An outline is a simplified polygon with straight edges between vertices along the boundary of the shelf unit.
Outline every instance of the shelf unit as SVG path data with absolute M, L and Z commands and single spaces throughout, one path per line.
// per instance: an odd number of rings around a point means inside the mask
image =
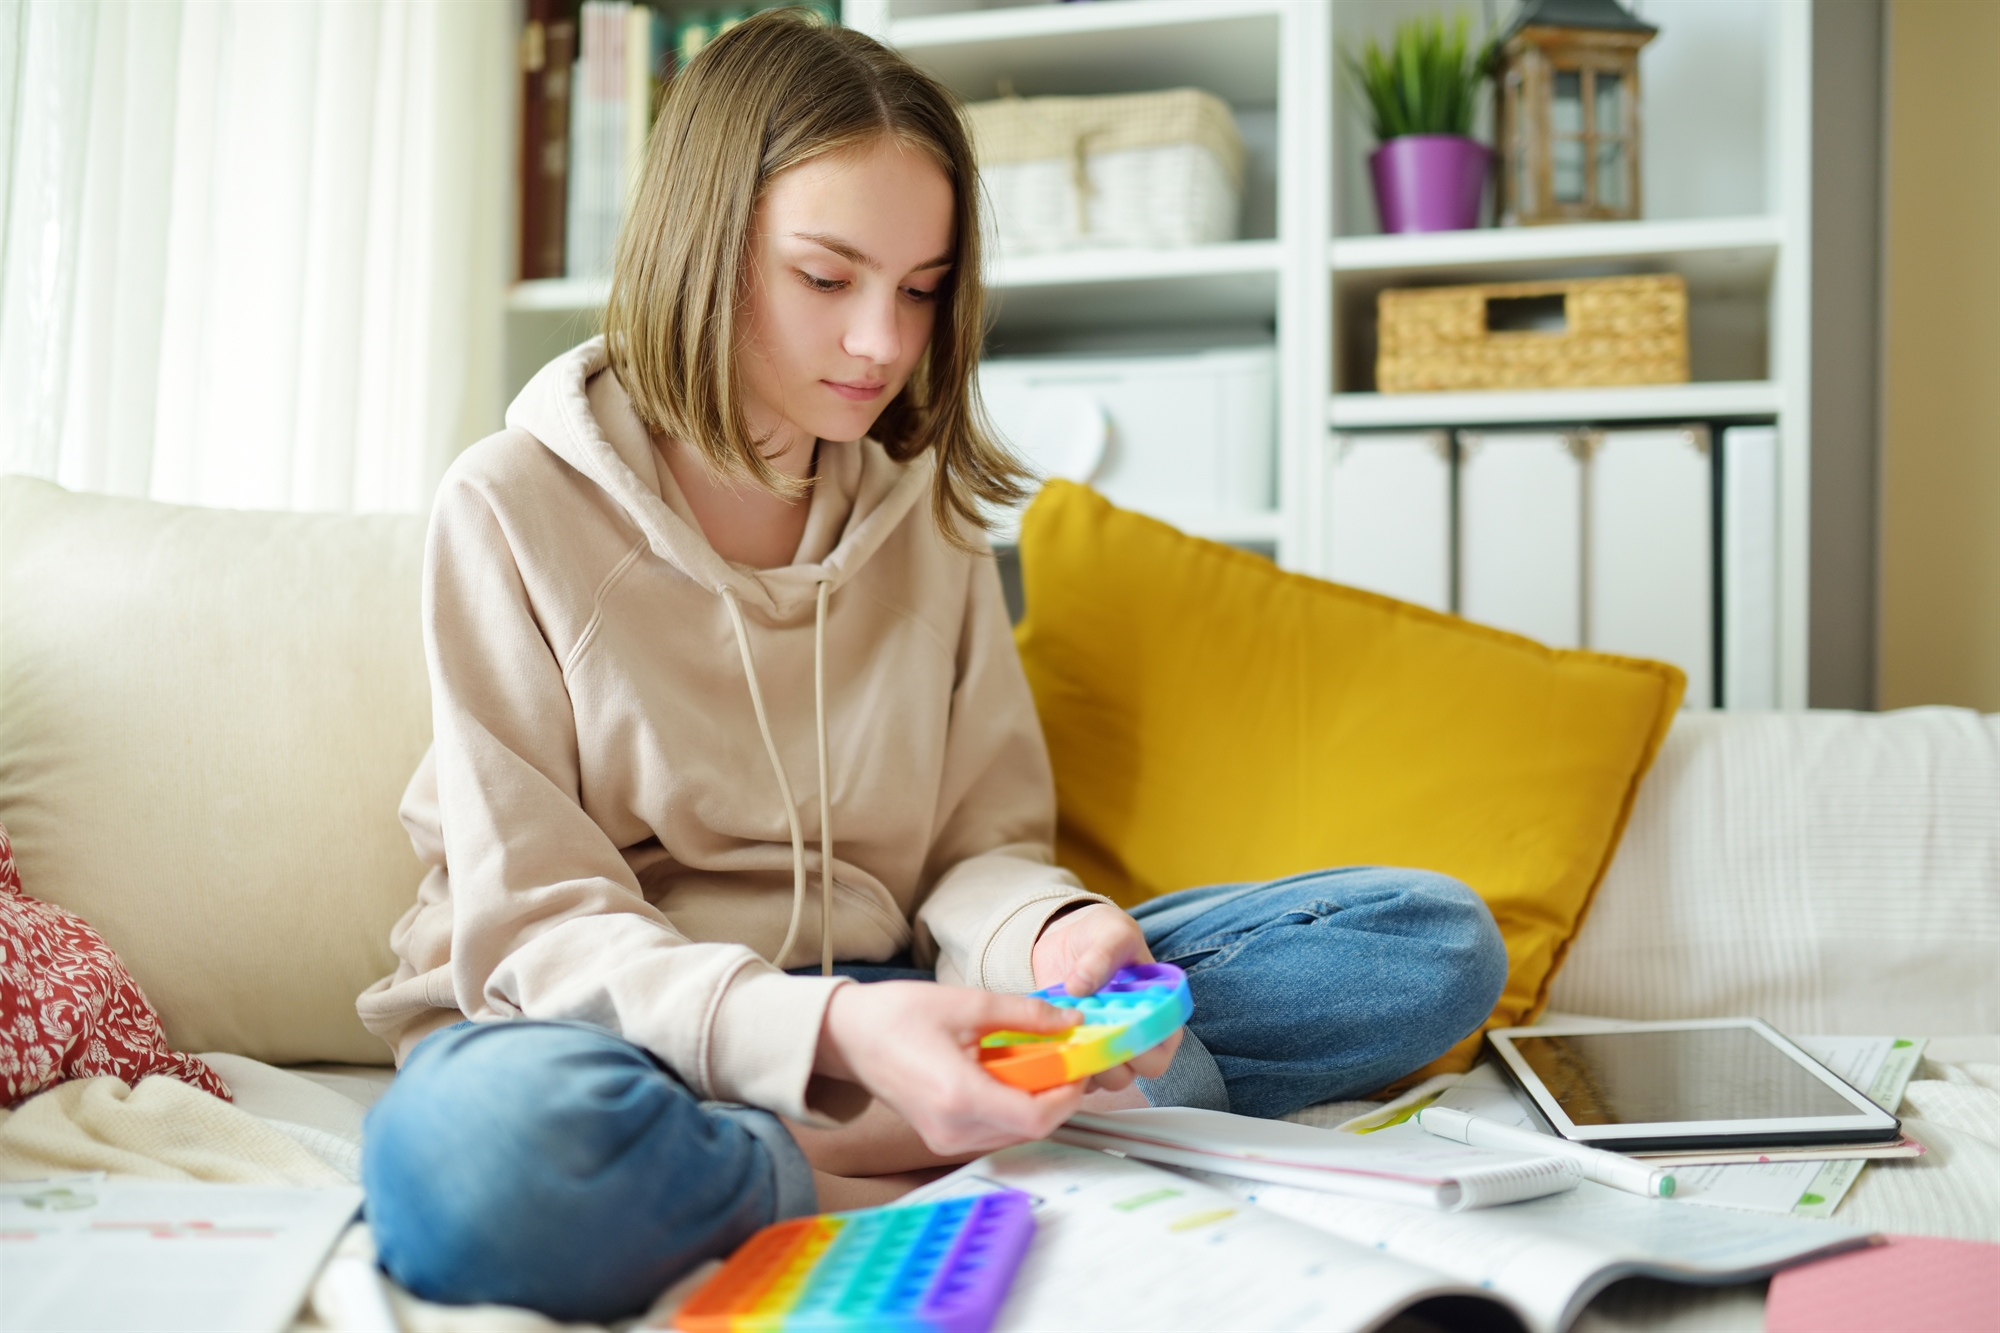
M 1588 223 L 1557 226 L 1393 235 L 1364 235 L 1336 238 L 1332 248 L 1332 266 L 1337 273 L 1372 273 L 1400 282 L 1445 272 L 1454 279 L 1511 280 L 1574 273 L 1579 268 L 1601 268 L 1603 272 L 1642 271 L 1637 265 L 1666 265 L 1696 281 L 1736 283 L 1768 273 L 1780 250 L 1782 224 L 1774 216 Z
M 1334 394 L 1328 424 L 1339 430 L 1392 430 L 1483 425 L 1596 425 L 1609 423 L 1768 420 L 1777 417 L 1782 405 L 1781 387 L 1767 380 L 1601 388 L 1482 392 L 1383 394 L 1368 392 Z
M 844 21 L 885 40 L 969 102 L 1013 92 L 1023 96 L 1133 92 L 1196 85 L 1224 98 L 1236 113 L 1250 156 L 1242 241 L 1175 252 L 1104 250 L 1000 258 L 989 277 L 996 299 L 993 350 L 1003 353 L 1074 350 L 1137 351 L 1262 339 L 1276 343 L 1279 390 L 1276 417 L 1281 442 L 1323 436 L 1331 388 L 1331 309 L 1324 297 L 1332 219 L 1325 164 L 1332 159 L 1332 7 L 1317 0 L 1102 0 L 1087 4 L 982 4 L 972 0 L 845 0 Z M 1306 536 L 1300 493 L 1305 451 L 1281 444 L 1276 467 L 1278 504 L 1273 511 L 1218 519 L 1160 514 L 1193 533 L 1269 551 L 1284 565 L 1299 566 Z
M 1246 241 L 1173 250 L 1124 250 L 1090 253 L 1071 252 L 994 258 L 986 281 L 1002 330 L 1036 330 L 1083 327 L 1129 327 L 1159 320 L 1206 323 L 1268 322 L 1275 317 L 1281 250 L 1276 240 Z M 509 290 L 508 309 L 524 313 L 601 311 L 608 297 L 608 279 L 564 279 L 519 282 Z
M 1779 701 L 1788 708 L 1807 703 L 1811 472 L 1813 54 L 1817 5 L 1774 0 L 1719 6 L 1697 0 L 1641 0 L 1661 34 L 1643 56 L 1647 221 L 1400 236 L 1376 235 L 1364 160 L 1371 143 L 1338 53 L 1371 36 L 1387 40 L 1401 20 L 1443 11 L 1504 22 L 1513 4 L 1463 0 L 1115 0 L 1063 4 L 1017 0 L 844 0 L 844 21 L 889 43 L 966 99 L 1204 87 L 1232 104 L 1251 154 L 1243 241 L 1178 251 L 1107 250 L 993 259 L 994 352 L 1137 351 L 1261 337 L 1275 342 L 1278 361 L 1277 509 L 1226 523 L 1188 521 L 1191 532 L 1269 549 L 1284 566 L 1315 572 L 1331 431 L 1651 422 L 1773 422 L 1780 428 Z M 1372 325 L 1375 296 L 1387 287 L 1658 271 L 1680 272 L 1689 282 L 1693 382 L 1682 385 L 1505 393 L 1383 395 L 1372 391 Z M 519 381 L 603 304 L 603 282 L 519 283 L 509 295 L 510 371 Z

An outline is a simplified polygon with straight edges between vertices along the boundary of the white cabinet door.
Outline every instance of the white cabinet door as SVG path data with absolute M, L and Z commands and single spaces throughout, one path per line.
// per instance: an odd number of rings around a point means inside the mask
M 1114 503 L 1174 522 L 1270 515 L 1275 502 L 1275 353 L 1269 347 L 1242 347 L 1186 354 L 1111 358 L 1075 357 L 996 359 L 981 363 L 978 386 L 994 424 L 1005 441 L 1041 474 L 1090 483 Z
M 1329 441 L 1322 567 L 1329 579 L 1445 612 L 1452 610 L 1452 446 L 1447 434 L 1435 431 L 1397 434 L 1336 435 Z
M 1707 430 L 1695 427 L 1607 432 L 1597 438 L 1586 467 L 1585 643 L 1596 650 L 1667 661 L 1687 673 L 1686 706 L 1706 709 L 1714 703 L 1713 534 L 1713 486 Z
M 1574 647 L 1582 644 L 1583 464 L 1569 437 L 1559 432 L 1467 433 L 1460 435 L 1458 589 L 1460 614 L 1469 619 L 1526 635 L 1553 646 Z
M 1776 427 L 1733 427 L 1723 431 L 1721 460 L 1724 478 L 1722 516 L 1723 706 L 1732 710 L 1773 710 L 1778 708 L 1778 569 L 1779 443 Z

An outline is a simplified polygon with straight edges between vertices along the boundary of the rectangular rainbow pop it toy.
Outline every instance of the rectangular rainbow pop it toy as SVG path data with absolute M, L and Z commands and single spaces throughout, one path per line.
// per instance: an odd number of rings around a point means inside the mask
M 980 1060 L 987 1072 L 1009 1084 L 1032 1092 L 1066 1084 L 1119 1065 L 1155 1046 L 1184 1024 L 1194 1010 L 1184 971 L 1170 964 L 1150 963 L 1121 968 L 1106 985 L 1092 996 L 1071 997 L 1060 984 L 1032 993 L 1031 997 L 1082 1011 L 1082 1023 L 1060 1034 L 1034 1034 L 1006 1031 L 987 1034 L 981 1041 Z
M 880 1330 L 884 1333 L 987 1333 L 1000 1307 L 1034 1231 L 1030 1197 L 1013 1190 L 973 1197 L 799 1218 L 769 1226 L 750 1238 L 678 1311 L 673 1326 L 685 1333 L 803 1333 L 807 1331 Z

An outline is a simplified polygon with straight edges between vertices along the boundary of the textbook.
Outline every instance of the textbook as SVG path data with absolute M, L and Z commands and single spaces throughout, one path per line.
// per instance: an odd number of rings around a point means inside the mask
M 319 1268 L 363 1203 L 359 1187 L 303 1188 L 110 1178 L 100 1172 L 44 1180 L 0 1182 L 0 1333 L 53 1333 L 109 1329 L 186 1330 L 204 1333 L 280 1333 L 291 1328 Z
M 1031 1196 L 1037 1228 L 994 1330 L 1251 1330 L 1308 1329 L 1364 1333 L 1407 1311 L 1442 1328 L 1491 1327 L 1503 1309 L 1534 1333 L 1562 1333 L 1599 1289 L 1635 1274 L 1716 1285 L 1763 1276 L 1792 1263 L 1865 1245 L 1867 1234 L 1826 1222 L 1698 1209 L 1621 1193 L 1586 1181 L 1563 1193 L 1474 1212 L 1453 1213 L 1199 1172 L 1177 1171 L 1080 1147 L 1043 1141 L 991 1153 L 906 1197 L 915 1203 L 1009 1188 Z
M 1212 1170 L 1235 1176 L 1452 1211 L 1492 1206 L 1574 1189 L 1581 1175 L 1562 1157 L 1463 1145 L 1419 1132 L 1352 1135 L 1276 1120 L 1266 1120 L 1201 1109 L 1162 1107 L 1075 1115 L 1052 1135 L 1055 1141 L 1113 1152 L 1171 1166 Z

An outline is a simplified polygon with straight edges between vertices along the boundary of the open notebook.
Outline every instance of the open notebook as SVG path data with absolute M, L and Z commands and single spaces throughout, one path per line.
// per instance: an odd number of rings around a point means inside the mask
M 991 1153 L 908 1197 L 912 1202 L 1004 1188 L 1032 1196 L 1038 1229 L 994 1329 L 1321 1329 L 1362 1333 L 1413 1307 L 1440 1327 L 1491 1327 L 1502 1309 L 1534 1333 L 1560 1333 L 1601 1287 L 1633 1274 L 1709 1284 L 1748 1280 L 1798 1260 L 1866 1244 L 1865 1233 L 1823 1222 L 1700 1209 L 1628 1195 L 1587 1182 L 1560 1194 L 1473 1212 L 1454 1213 L 1197 1172 L 1171 1170 L 1075 1146 L 1041 1141 Z

